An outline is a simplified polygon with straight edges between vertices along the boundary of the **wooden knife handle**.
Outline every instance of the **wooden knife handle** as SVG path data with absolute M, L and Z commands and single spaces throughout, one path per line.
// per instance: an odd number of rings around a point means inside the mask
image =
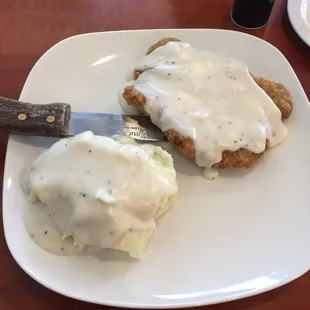
M 67 136 L 71 112 L 71 108 L 69 104 L 61 103 L 39 104 L 33 104 L 19 101 L 3 97 L 0 97 L 0 130 L 15 134 L 44 136 L 61 137 Z

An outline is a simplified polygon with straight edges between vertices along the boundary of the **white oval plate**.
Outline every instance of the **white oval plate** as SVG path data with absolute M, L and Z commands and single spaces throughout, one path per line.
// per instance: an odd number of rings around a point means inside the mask
M 300 38 L 309 46 L 310 46 L 310 0 L 288 0 L 287 8 L 290 21 L 294 29 Z
M 17 263 L 32 277 L 45 286 L 59 293 L 81 300 L 107 305 L 143 308 L 169 308 L 212 304 L 250 296 L 281 286 L 306 272 L 310 265 L 310 145 L 309 141 L 310 123 L 310 109 L 306 96 L 293 70 L 282 54 L 271 45 L 255 37 L 237 32 L 218 30 L 146 30 L 88 34 L 76 36 L 62 41 L 51 49 L 40 59 L 32 70 L 23 89 L 20 99 L 37 103 L 59 101 L 71 103 L 74 111 L 103 112 L 121 112 L 116 95 L 124 84 L 128 73 L 150 45 L 165 36 L 173 36 L 189 42 L 198 48 L 214 51 L 244 61 L 254 74 L 284 83 L 292 93 L 295 101 L 295 111 L 287 123 L 290 134 L 287 141 L 269 152 L 253 169 L 246 171 L 225 172 L 214 182 L 202 179 L 199 169 L 178 155 L 174 155 L 179 185 L 179 194 L 172 209 L 161 221 L 147 252 L 140 262 L 129 260 L 126 255 L 105 252 L 97 256 L 84 255 L 69 257 L 60 257 L 49 254 L 34 244 L 26 232 L 23 221 L 23 211 L 26 206 L 26 199 L 19 186 L 18 174 L 24 162 L 55 141 L 50 139 L 11 136 L 8 144 L 4 179 L 3 202 L 3 214 L 5 234 L 8 246 Z

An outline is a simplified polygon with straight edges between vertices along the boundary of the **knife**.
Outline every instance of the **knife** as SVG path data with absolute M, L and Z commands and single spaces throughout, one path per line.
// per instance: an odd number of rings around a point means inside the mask
M 149 117 L 144 115 L 128 115 L 101 113 L 82 113 L 72 112 L 70 104 L 62 103 L 34 104 L 15 100 L 3 97 L 0 97 L 0 130 L 14 134 L 58 137 L 63 137 L 72 136 L 88 130 L 95 134 L 109 137 L 118 136 L 128 136 L 137 140 L 148 141 L 161 141 L 166 140 L 164 133 L 157 128 L 151 121 Z

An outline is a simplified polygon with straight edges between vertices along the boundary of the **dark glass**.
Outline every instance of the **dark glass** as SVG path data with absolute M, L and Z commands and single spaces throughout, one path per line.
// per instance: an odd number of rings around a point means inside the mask
M 250 29 L 256 29 L 265 26 L 268 22 L 270 15 L 274 2 L 274 0 L 235 0 L 231 13 L 231 17 L 234 23 L 242 27 Z

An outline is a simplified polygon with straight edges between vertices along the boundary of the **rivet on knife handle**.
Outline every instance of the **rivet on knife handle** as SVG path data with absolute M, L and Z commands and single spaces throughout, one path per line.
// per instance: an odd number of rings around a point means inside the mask
M 63 137 L 67 136 L 71 112 L 71 108 L 69 104 L 61 103 L 39 104 L 33 104 L 19 101 L 3 97 L 0 97 L 0 130 L 15 134 L 23 134 L 59 137 Z

